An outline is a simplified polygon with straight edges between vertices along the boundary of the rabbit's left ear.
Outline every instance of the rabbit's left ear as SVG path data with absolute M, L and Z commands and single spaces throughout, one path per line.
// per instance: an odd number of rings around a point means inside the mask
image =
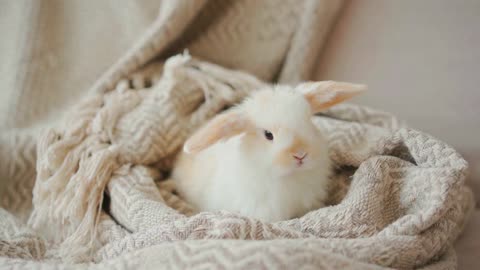
M 349 99 L 363 92 L 367 89 L 366 85 L 332 81 L 321 81 L 317 82 L 310 82 L 302 83 L 295 88 L 302 93 L 309 103 L 313 113 L 317 113 L 333 106 L 334 105 Z
M 250 124 L 250 122 L 245 115 L 240 112 L 234 111 L 221 114 L 215 117 L 203 127 L 194 133 L 184 144 L 184 151 L 187 153 L 195 153 L 203 150 L 214 144 L 220 140 L 229 138 L 242 133 L 246 131 Z

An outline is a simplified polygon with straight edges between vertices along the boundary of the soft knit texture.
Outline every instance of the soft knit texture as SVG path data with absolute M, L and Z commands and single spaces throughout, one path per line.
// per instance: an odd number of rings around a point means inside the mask
M 193 213 L 190 208 L 172 193 L 174 188 L 161 172 L 170 170 L 173 157 L 192 130 L 228 105 L 237 102 L 251 90 L 261 87 L 263 83 L 248 74 L 228 70 L 180 55 L 150 69 L 150 76 L 135 79 L 152 82 L 151 88 L 129 89 L 127 81 L 121 81 L 113 91 L 93 95 L 73 109 L 63 126 L 51 130 L 41 137 L 38 146 L 37 179 L 34 191 L 34 210 L 29 223 L 37 232 L 28 229 L 6 212 L 1 212 L 3 223 L 2 254 L 11 258 L 1 258 L 3 265 L 31 265 L 30 259 L 60 259 L 65 262 L 48 261 L 47 265 L 62 265 L 66 262 L 83 262 L 93 260 L 104 267 L 132 266 L 199 267 L 236 268 L 253 267 L 288 268 L 302 266 L 351 269 L 378 267 L 410 268 L 434 265 L 449 268 L 455 265 L 455 256 L 450 247 L 461 231 L 473 203 L 471 191 L 464 185 L 467 164 L 452 148 L 425 134 L 404 127 L 391 115 L 352 105 L 340 105 L 313 119 L 315 124 L 325 132 L 331 149 L 330 155 L 337 169 L 332 177 L 336 186 L 330 200 L 331 207 L 322 208 L 297 219 L 272 223 L 267 223 L 226 212 Z M 109 203 L 105 205 L 108 214 L 100 212 L 99 205 L 104 187 L 108 187 Z
M 452 148 L 425 134 L 404 127 L 391 115 L 352 105 L 337 106 L 314 120 L 327 134 L 332 150 L 330 155 L 337 167 L 334 177 L 336 186 L 328 207 L 310 213 L 299 219 L 269 224 L 224 212 L 212 213 L 194 213 L 184 202 L 174 195 L 171 181 L 165 181 L 174 155 L 192 130 L 263 83 L 252 76 L 182 56 L 170 59 L 165 66 L 158 59 L 188 47 L 192 54 L 227 67 L 246 70 L 267 81 L 293 82 L 306 79 L 342 1 L 286 1 L 281 5 L 276 1 L 161 1 L 159 15 L 152 25 L 131 49 L 99 79 L 85 99 L 77 102 L 81 89 L 71 89 L 81 78 L 69 62 L 56 62 L 56 57 L 41 52 L 59 52 L 58 48 L 70 47 L 63 54 L 82 58 L 75 42 L 61 43 L 44 34 L 54 17 L 46 2 L 32 0 L 30 20 L 38 31 L 14 56 L 16 75 L 2 95 L 2 112 L 17 112 L 7 120 L 2 118 L 2 127 L 16 128 L 37 125 L 38 129 L 11 129 L 0 132 L 0 204 L 6 211 L 0 208 L 0 268 L 113 268 L 296 268 L 309 266 L 316 269 L 379 269 L 383 267 L 439 269 L 455 269 L 455 254 L 450 246 L 462 229 L 472 205 L 471 191 L 463 185 L 467 164 Z M 63 93 L 52 100 L 47 94 L 29 103 L 34 91 L 41 93 Z M 66 120 L 58 122 L 62 111 L 71 103 L 77 103 L 69 112 Z M 15 104 L 32 104 L 26 110 L 14 110 Z M 98 204 L 102 199 L 104 187 L 107 195 L 102 207 Z M 33 214 L 31 195 L 35 179 Z M 81 261 L 87 264 L 70 264 Z
M 21 1 L 0 1 L 0 28 L 2 39 L 0 47 L 0 128 L 25 128 L 51 126 L 66 110 L 85 96 L 94 83 L 97 91 L 113 88 L 119 79 L 134 72 L 153 59 L 167 58 L 188 48 L 192 55 L 229 68 L 245 70 L 262 79 L 269 81 L 294 82 L 309 79 L 322 47 L 342 5 L 343 0 L 264 0 L 260 1 L 250 0 L 229 1 L 219 0 L 144 0 L 140 1 L 120 0 L 107 0 L 99 2 L 94 0 L 21 0 Z

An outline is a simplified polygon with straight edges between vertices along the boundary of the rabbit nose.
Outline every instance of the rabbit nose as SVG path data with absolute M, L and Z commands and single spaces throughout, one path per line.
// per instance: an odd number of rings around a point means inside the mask
M 304 159 L 307 155 L 307 153 L 305 152 L 298 152 L 294 154 L 293 153 L 293 157 L 298 160 L 300 161 Z

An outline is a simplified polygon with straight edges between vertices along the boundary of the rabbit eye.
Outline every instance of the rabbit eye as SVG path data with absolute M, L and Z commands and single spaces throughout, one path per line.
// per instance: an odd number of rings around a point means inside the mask
M 274 138 L 273 134 L 269 131 L 268 130 L 264 130 L 264 135 L 266 139 L 272 141 Z

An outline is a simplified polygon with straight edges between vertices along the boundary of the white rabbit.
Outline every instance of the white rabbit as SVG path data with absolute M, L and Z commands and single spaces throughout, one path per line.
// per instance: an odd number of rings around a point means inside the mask
M 278 221 L 301 216 L 310 211 L 323 206 L 328 194 L 330 167 L 327 142 L 321 132 L 314 125 L 311 119 L 312 115 L 350 98 L 366 89 L 365 85 L 328 81 L 303 83 L 294 88 L 286 86 L 276 86 L 255 92 L 241 104 L 215 117 L 190 137 L 184 145 L 184 152 L 179 155 L 172 175 L 180 195 L 198 209 L 204 211 L 225 210 L 266 221 Z

